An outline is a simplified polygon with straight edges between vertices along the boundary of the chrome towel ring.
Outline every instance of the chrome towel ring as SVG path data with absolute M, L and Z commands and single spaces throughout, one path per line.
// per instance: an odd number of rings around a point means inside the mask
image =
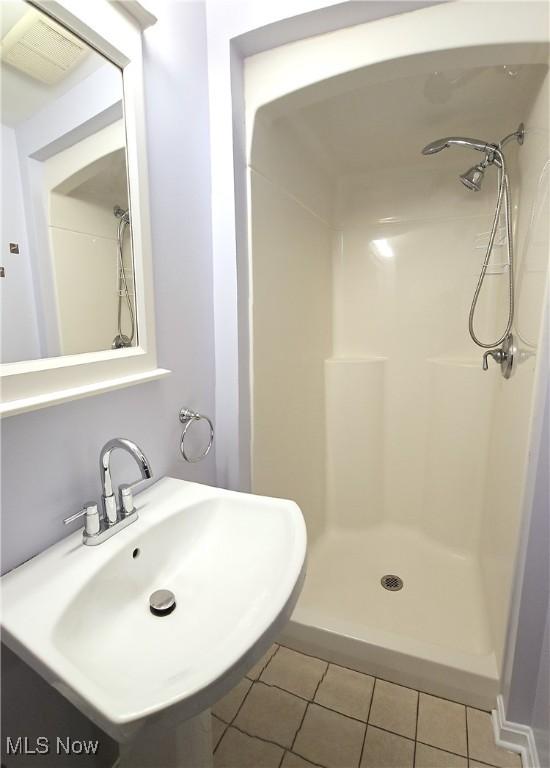
M 179 420 L 184 426 L 180 443 L 180 451 L 184 460 L 190 463 L 195 463 L 206 457 L 211 450 L 214 438 L 214 428 L 211 419 L 206 416 L 187 408 L 182 408 L 179 413 Z M 194 422 L 204 419 L 208 422 L 210 432 L 208 445 L 202 453 L 194 457 L 189 457 L 185 450 L 185 438 L 190 425 Z

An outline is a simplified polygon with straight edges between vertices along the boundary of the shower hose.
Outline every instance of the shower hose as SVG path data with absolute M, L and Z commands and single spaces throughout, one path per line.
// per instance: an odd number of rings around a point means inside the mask
M 119 280 L 118 303 L 118 329 L 119 337 L 123 339 L 122 326 L 122 293 L 124 295 L 128 308 L 131 326 L 131 332 L 128 338 L 130 343 L 133 341 L 135 333 L 135 326 L 134 313 L 130 296 L 123 260 L 123 250 L 124 234 L 127 226 L 129 226 L 128 221 L 122 217 L 119 222 L 118 227 L 118 260 Z
M 477 345 L 483 348 L 491 348 L 500 346 L 510 333 L 512 327 L 514 314 L 513 252 L 510 200 L 510 186 L 503 153 L 496 146 L 493 152 L 497 159 L 498 177 L 497 185 L 498 191 L 495 213 L 484 260 L 472 302 L 469 315 L 469 332 L 472 339 Z M 474 327 L 475 313 L 480 293 L 484 282 L 493 248 L 502 208 L 504 201 L 504 210 L 507 246 L 508 286 L 509 299 L 508 308 L 508 319 L 504 333 L 496 341 L 489 343 L 482 341 L 477 337 Z

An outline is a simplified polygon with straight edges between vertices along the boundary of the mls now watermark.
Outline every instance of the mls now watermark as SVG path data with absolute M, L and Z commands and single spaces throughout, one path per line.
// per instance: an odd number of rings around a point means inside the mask
M 69 737 L 57 737 L 53 740 L 43 736 L 39 736 L 34 739 L 27 737 L 20 736 L 16 738 L 7 736 L 6 739 L 6 755 L 42 755 L 46 754 L 69 755 L 81 755 L 96 754 L 99 748 L 99 740 L 90 740 L 73 739 Z

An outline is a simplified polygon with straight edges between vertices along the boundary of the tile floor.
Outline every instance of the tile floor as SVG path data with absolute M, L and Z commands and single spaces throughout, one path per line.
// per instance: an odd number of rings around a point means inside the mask
M 489 713 L 397 685 L 298 653 L 280 645 L 274 645 L 265 656 L 236 687 L 212 708 L 214 768 L 406 768 L 521 768 L 520 756 L 495 746 Z

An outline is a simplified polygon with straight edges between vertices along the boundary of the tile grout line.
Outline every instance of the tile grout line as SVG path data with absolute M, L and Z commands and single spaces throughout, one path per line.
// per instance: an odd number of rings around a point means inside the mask
M 226 732 L 229 726 L 229 725 L 219 718 L 215 718 L 217 719 L 224 725 L 222 732 L 215 746 L 213 746 L 212 753 L 212 755 L 214 755 Z M 211 711 L 211 718 L 216 717 Z
M 242 678 L 251 683 L 237 710 L 235 714 L 229 723 L 227 723 L 226 727 L 215 748 L 213 752 L 214 755 L 220 744 L 226 733 L 230 727 L 235 727 L 233 724 L 250 692 L 252 688 L 254 683 L 247 678 Z
M 259 681 L 260 676 L 266 668 L 277 653 L 279 649 L 280 645 L 277 645 L 277 648 L 270 658 L 261 670 L 256 681 L 246 677 L 242 678 L 251 683 L 234 716 L 228 725 L 228 728 L 232 726 L 235 727 L 234 723 L 255 683 Z
M 417 692 L 416 720 L 415 725 L 415 736 L 414 740 L 413 759 L 413 768 L 415 768 L 416 762 L 416 758 L 418 730 L 419 713 L 420 697 L 420 692 Z
M 418 744 L 429 747 L 436 750 L 468 760 L 467 755 L 461 754 L 457 752 L 453 752 L 447 749 L 419 740 L 418 739 Z M 491 766 L 488 768 L 498 768 L 495 766 Z M 484 764 L 489 765 L 490 764 Z M 481 761 L 476 761 L 479 762 Z
M 250 732 L 246 730 L 242 727 L 238 725 L 233 724 L 231 727 L 236 730 L 245 735 L 249 737 L 263 742 L 269 744 L 273 745 L 283 750 L 283 753 L 288 751 L 288 747 L 286 747 L 277 742 L 267 738 L 263 736 L 259 736 Z
M 469 707 L 465 706 L 465 720 L 466 742 L 466 751 L 467 755 L 468 767 L 469 768 L 470 760 L 469 734 L 468 733 L 468 708 Z
M 481 765 L 486 766 L 486 768 L 500 768 L 497 766 L 495 766 L 491 764 L 486 763 L 483 761 L 474 759 L 474 761 L 480 764 Z M 468 763 L 470 762 L 468 758 Z
M 362 744 L 360 755 L 359 759 L 358 768 L 360 768 L 363 757 L 364 750 L 366 742 L 366 738 L 369 725 L 370 716 L 375 694 L 377 678 L 375 676 L 372 690 L 371 699 L 369 705 L 365 727 L 365 731 Z
M 247 673 L 245 676 L 245 678 L 252 681 L 252 683 L 259 681 L 261 676 L 273 659 L 277 654 L 281 646 L 279 644 L 273 643 L 277 646 L 274 652 L 268 660 L 261 668 L 257 678 L 249 678 Z
M 294 736 L 290 749 L 292 751 L 296 742 L 299 733 L 302 727 L 304 722 L 310 705 L 313 701 L 318 691 L 320 686 L 324 679 L 328 671 L 330 664 L 329 662 L 324 662 L 326 663 L 326 667 L 320 679 L 319 680 L 314 692 L 313 691 L 312 699 L 307 702 L 305 710 L 299 726 Z M 299 756 L 299 753 L 294 753 Z
M 299 726 L 294 736 L 290 749 L 292 750 L 295 744 L 298 735 L 302 727 L 309 708 L 310 703 L 312 703 L 316 695 L 318 690 L 328 671 L 329 667 L 329 662 L 324 662 L 326 663 L 326 667 L 323 673 L 316 686 L 311 699 L 307 700 L 307 703 L 305 708 L 304 713 Z
M 278 685 L 261 680 L 254 681 L 268 687 L 274 688 L 283 692 L 291 695 L 303 701 L 314 703 L 321 708 L 350 719 L 361 724 L 365 724 L 367 721 L 351 715 L 344 713 L 318 701 L 308 699 L 298 694 L 296 694 Z M 407 739 L 411 737 L 403 737 Z

